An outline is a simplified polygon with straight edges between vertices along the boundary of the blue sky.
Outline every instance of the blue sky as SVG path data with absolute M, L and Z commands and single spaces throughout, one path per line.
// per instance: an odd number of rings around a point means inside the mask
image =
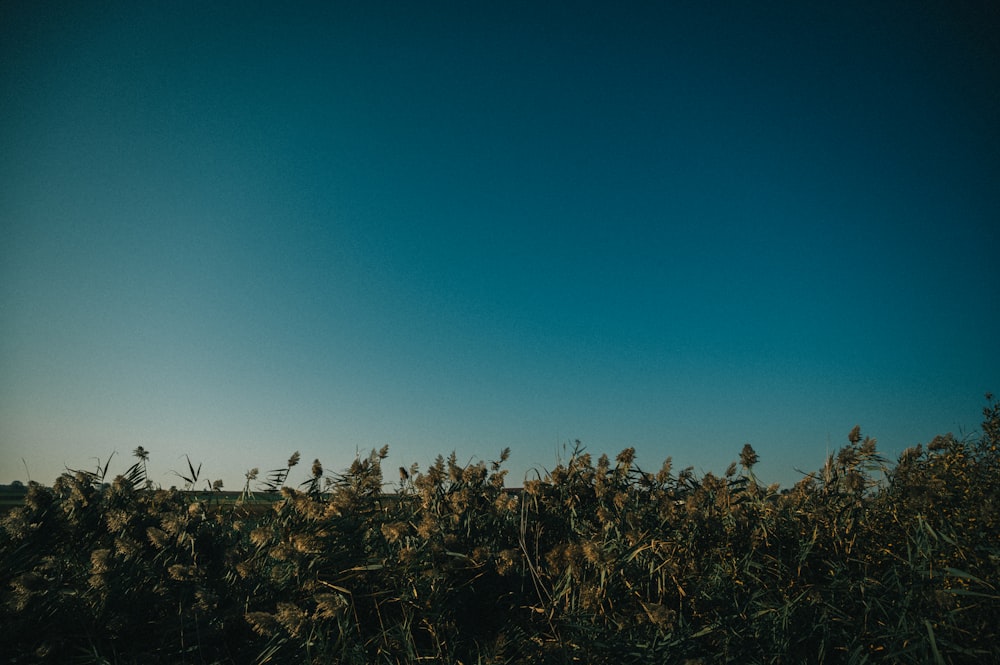
M 636 446 L 640 466 L 655 470 L 669 454 L 677 465 L 721 473 L 747 441 L 759 451 L 761 479 L 790 485 L 860 424 L 889 456 L 940 433 L 976 431 L 986 390 L 1000 391 L 996 248 L 1000 246 L 1000 27 L 997 12 L 974 2 L 798 3 L 449 3 L 334 2 L 288 8 L 244 3 L 40 3 L 15 0 L 0 8 L 0 482 L 53 479 L 66 467 L 88 467 L 117 450 L 120 472 L 137 444 L 152 450 L 150 473 L 165 486 L 177 483 L 187 455 L 236 490 L 246 469 L 279 467 L 295 449 L 336 472 L 373 447 L 390 446 L 389 469 L 456 451 L 461 461 L 493 459 L 509 445 L 512 486 L 531 468 L 551 468 L 574 438 L 596 454 Z

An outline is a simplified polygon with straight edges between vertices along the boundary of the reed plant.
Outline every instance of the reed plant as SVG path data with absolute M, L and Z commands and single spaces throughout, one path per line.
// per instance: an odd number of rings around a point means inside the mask
M 387 482 L 382 471 L 388 448 L 360 455 L 342 472 L 329 474 L 318 459 L 300 484 L 289 480 L 300 456 L 269 472 L 248 471 L 239 502 L 221 503 L 211 494 L 153 488 L 146 475 L 151 454 L 140 446 L 126 471 L 109 480 L 110 458 L 93 471 L 68 470 L 49 488 L 31 482 L 23 503 L 0 519 L 1 659 L 11 663 L 725 663 L 1000 663 L 996 626 L 1000 624 L 1000 407 L 988 395 L 981 434 L 971 437 L 938 436 L 888 462 L 858 427 L 848 433 L 845 445 L 789 489 L 763 485 L 754 474 L 759 454 L 747 444 L 723 473 L 698 475 L 667 460 L 649 472 L 640 467 L 634 449 L 594 457 L 578 441 L 555 468 L 535 472 L 516 490 L 506 484 L 507 449 L 494 460 L 460 463 L 456 454 L 399 469 L 398 481 Z M 201 468 L 189 460 L 185 481 L 192 489 L 200 480 Z

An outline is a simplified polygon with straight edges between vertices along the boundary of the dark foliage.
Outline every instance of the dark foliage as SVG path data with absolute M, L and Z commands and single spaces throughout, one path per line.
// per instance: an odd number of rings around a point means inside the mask
M 261 501 L 249 487 L 259 471 L 250 471 L 239 503 L 208 503 L 192 492 L 153 490 L 146 479 L 147 450 L 136 449 L 137 463 L 106 485 L 107 467 L 66 473 L 50 488 L 30 484 L 22 506 L 10 510 L 0 523 L 1 657 L 5 662 L 154 663 L 473 663 L 771 663 L 830 662 L 978 663 L 1000 661 L 996 629 L 1000 622 L 1000 407 L 988 396 L 982 435 L 962 441 L 948 434 L 906 451 L 891 469 L 857 427 L 823 467 L 784 492 L 760 485 L 752 471 L 759 455 L 748 445 L 723 476 L 674 473 L 669 458 L 656 473 L 639 469 L 632 449 L 595 461 L 578 443 L 566 461 L 515 491 L 505 488 L 507 450 L 495 462 L 466 465 L 440 457 L 425 471 L 401 468 L 397 492 L 385 495 L 382 468 L 386 448 L 358 459 L 342 474 L 326 477 L 318 459 L 301 490 L 285 485 L 298 454 L 262 479 L 264 495 L 280 493 L 279 501 Z M 189 462 L 185 480 L 193 488 L 201 471 Z

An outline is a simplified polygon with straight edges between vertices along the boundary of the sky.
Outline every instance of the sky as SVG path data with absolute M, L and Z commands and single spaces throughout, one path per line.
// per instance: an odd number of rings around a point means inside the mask
M 332 474 L 387 444 L 386 482 L 395 482 L 397 468 L 455 452 L 460 463 L 494 460 L 510 446 L 509 487 L 566 459 L 576 439 L 595 456 L 635 446 L 638 466 L 654 472 L 668 455 L 677 467 L 721 474 L 747 442 L 759 453 L 758 478 L 787 487 L 822 464 L 858 424 L 889 458 L 940 433 L 976 433 L 986 391 L 1000 391 L 998 275 L 1000 224 L 1000 10 L 995 3 L 952 0 L 800 2 L 380 2 L 55 2 L 12 0 L 0 4 L 0 481 L 53 482 L 66 468 L 91 469 L 114 453 L 109 474 L 124 472 L 137 445 L 150 450 L 149 473 L 157 484 L 182 486 L 188 455 L 203 477 L 239 491 L 248 468 L 278 469 L 296 449 L 305 460 L 289 481 L 305 481 L 314 457 Z

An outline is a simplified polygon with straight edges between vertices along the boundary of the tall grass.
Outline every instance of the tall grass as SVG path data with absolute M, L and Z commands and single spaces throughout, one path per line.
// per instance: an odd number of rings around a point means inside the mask
M 747 445 L 722 475 L 675 471 L 670 459 L 651 472 L 640 468 L 633 449 L 595 458 L 578 443 L 564 462 L 527 480 L 522 492 L 506 488 L 507 449 L 494 461 L 460 465 L 455 454 L 435 459 L 426 469 L 401 468 L 392 494 L 381 468 L 389 450 L 373 450 L 339 474 L 327 474 L 317 459 L 301 485 L 287 483 L 298 453 L 272 472 L 247 471 L 240 503 L 210 505 L 195 493 L 153 489 L 145 478 L 149 452 L 138 448 L 134 464 L 108 484 L 109 460 L 95 471 L 68 471 L 49 488 L 31 483 L 23 506 L 9 511 L 0 523 L 0 582 L 2 589 L 0 656 L 8 662 L 153 663 L 600 663 L 827 662 L 979 663 L 1000 661 L 996 629 L 1000 622 L 1000 408 L 989 396 L 981 435 L 962 441 L 948 434 L 908 450 L 891 466 L 857 427 L 819 469 L 784 491 L 760 484 L 753 472 L 758 454 Z M 186 482 L 194 489 L 201 470 L 189 461 Z M 256 491 L 281 496 L 278 501 L 258 501 Z

